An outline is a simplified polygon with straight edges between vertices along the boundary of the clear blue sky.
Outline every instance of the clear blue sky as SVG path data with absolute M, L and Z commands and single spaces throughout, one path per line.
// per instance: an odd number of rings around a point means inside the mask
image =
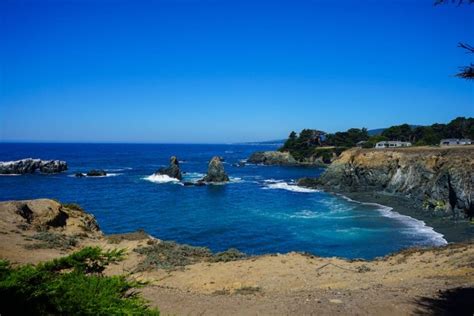
M 169 1 L 55 0 L 0 0 L 0 141 L 189 142 L 228 142 L 282 139 L 292 130 L 315 128 L 331 132 L 354 127 L 378 128 L 400 123 L 425 124 L 446 122 L 458 116 L 474 116 L 474 83 L 453 77 L 459 66 L 468 64 L 474 59 L 456 46 L 459 41 L 474 43 L 474 5 L 433 7 L 433 0 L 340 0 L 313 1 L 179 0 Z

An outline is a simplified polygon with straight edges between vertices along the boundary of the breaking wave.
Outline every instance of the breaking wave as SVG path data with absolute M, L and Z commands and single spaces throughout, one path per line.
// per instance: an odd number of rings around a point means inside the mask
M 179 181 L 178 179 L 170 177 L 167 175 L 162 175 L 155 174 L 142 178 L 145 180 L 155 183 L 178 183 Z

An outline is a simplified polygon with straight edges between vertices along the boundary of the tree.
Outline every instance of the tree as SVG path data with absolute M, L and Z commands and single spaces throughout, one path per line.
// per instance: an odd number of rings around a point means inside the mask
M 460 78 L 465 79 L 471 80 L 474 79 L 474 64 L 472 63 L 468 66 L 459 67 L 461 71 L 455 75 Z M 446 4 L 453 3 L 458 5 L 459 6 L 463 4 L 474 4 L 474 0 L 435 0 L 434 5 Z M 459 47 L 466 50 L 469 53 L 474 53 L 474 47 L 466 43 L 459 42 L 458 47 Z

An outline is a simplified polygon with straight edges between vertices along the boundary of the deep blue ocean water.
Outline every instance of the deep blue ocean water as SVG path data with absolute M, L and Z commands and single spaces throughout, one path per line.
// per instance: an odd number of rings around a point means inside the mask
M 0 148 L 0 162 L 25 158 L 58 159 L 67 161 L 70 170 L 62 174 L 44 175 L 0 176 L 0 200 L 43 198 L 53 198 L 65 202 L 77 203 L 96 216 L 102 230 L 106 233 L 120 233 L 143 229 L 157 238 L 198 246 L 206 246 L 215 251 L 221 251 L 233 247 L 249 254 L 284 253 L 291 251 L 303 251 L 322 256 L 338 256 L 350 258 L 371 258 L 384 255 L 411 246 L 441 245 L 446 241 L 423 222 L 392 212 L 389 208 L 378 205 L 360 203 L 329 193 L 299 188 L 293 184 L 296 179 L 305 176 L 319 176 L 324 170 L 319 168 L 283 167 L 249 165 L 238 167 L 233 165 L 258 150 L 274 150 L 274 145 L 194 145 L 134 144 L 17 144 L 1 143 Z M 225 159 L 224 167 L 232 180 L 229 184 L 197 187 L 188 187 L 175 182 L 162 183 L 161 179 L 149 178 L 158 168 L 168 165 L 170 155 L 178 155 L 186 180 L 194 181 L 205 174 L 210 157 L 217 155 Z M 91 169 L 104 169 L 111 173 L 109 177 L 91 178 L 74 178 L 75 172 L 85 172 Z

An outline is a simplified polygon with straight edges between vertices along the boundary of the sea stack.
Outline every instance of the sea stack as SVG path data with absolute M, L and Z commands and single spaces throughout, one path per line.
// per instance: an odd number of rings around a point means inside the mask
M 207 175 L 200 181 L 207 182 L 212 182 L 216 183 L 225 182 L 229 181 L 229 178 L 227 174 L 226 174 L 222 163 L 220 157 L 216 156 L 210 160 L 208 167 L 208 170 Z
M 166 175 L 172 178 L 175 178 L 179 180 L 182 180 L 182 174 L 179 166 L 179 162 L 176 156 L 172 156 L 170 159 L 170 165 L 166 168 L 162 168 L 158 170 L 155 174 L 164 175 Z

